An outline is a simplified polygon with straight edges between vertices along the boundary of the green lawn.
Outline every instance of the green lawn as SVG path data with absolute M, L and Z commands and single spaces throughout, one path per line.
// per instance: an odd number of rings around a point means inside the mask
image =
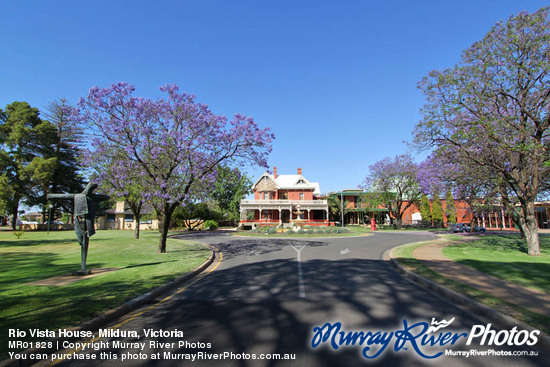
M 77 325 L 181 275 L 201 264 L 208 258 L 210 251 L 202 245 L 193 242 L 169 239 L 167 245 L 167 253 L 161 254 L 157 252 L 159 233 L 155 232 L 141 231 L 141 239 L 135 240 L 133 231 L 98 231 L 90 240 L 87 268 L 121 268 L 119 270 L 84 279 L 64 286 L 33 286 L 26 283 L 69 273 L 80 268 L 80 248 L 73 231 L 57 232 L 25 232 L 19 240 L 12 232 L 0 231 L 0 266 L 2 273 L 0 280 L 0 328 L 2 332 L 2 340 L 7 340 L 8 328 L 17 328 L 25 330 L 30 328 L 51 329 Z M 0 359 L 6 356 L 7 342 L 1 342 L 0 347 Z
M 444 255 L 458 262 L 488 274 L 528 287 L 550 293 L 550 235 L 540 235 L 541 256 L 531 256 L 527 255 L 526 243 L 517 234 L 497 235 L 484 236 L 478 241 L 450 246 L 443 250 Z
M 544 256 L 537 258 L 532 258 L 521 252 L 523 248 L 518 236 L 511 234 L 509 235 L 490 235 L 479 241 L 471 242 L 463 242 L 462 237 L 458 235 L 446 235 L 435 241 L 409 244 L 394 249 L 393 255 L 404 267 L 417 274 L 474 299 L 502 313 L 506 314 L 545 332 L 550 334 L 550 318 L 538 314 L 497 298 L 466 285 L 446 278 L 423 264 L 412 256 L 413 249 L 432 242 L 456 242 L 456 244 L 445 249 L 444 255 L 451 257 L 448 251 L 455 252 L 452 259 L 459 260 L 458 253 L 465 261 L 469 260 L 470 264 L 475 263 L 480 267 L 476 268 L 482 272 L 491 273 L 490 269 L 499 267 L 495 265 L 505 266 L 504 258 L 508 258 L 515 267 L 514 276 L 507 276 L 502 278 L 541 289 L 533 284 L 547 283 L 542 287 L 547 289 L 550 270 L 550 263 L 548 258 L 550 246 L 550 236 L 541 236 L 541 249 Z M 546 270 L 546 274 L 539 274 L 539 270 L 528 269 L 524 274 L 520 271 L 530 266 L 535 268 L 541 267 Z M 534 273 L 542 275 L 542 279 L 531 279 Z M 467 265 L 467 262 L 459 261 Z

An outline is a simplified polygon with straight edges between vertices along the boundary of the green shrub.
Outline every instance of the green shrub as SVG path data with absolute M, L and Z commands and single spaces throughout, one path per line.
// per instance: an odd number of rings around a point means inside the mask
M 216 221 L 212 220 L 208 220 L 204 222 L 203 227 L 206 229 L 214 230 L 218 228 L 218 223 Z
M 16 231 L 12 233 L 18 238 L 16 239 L 20 239 L 20 237 L 26 232 L 22 231 Z

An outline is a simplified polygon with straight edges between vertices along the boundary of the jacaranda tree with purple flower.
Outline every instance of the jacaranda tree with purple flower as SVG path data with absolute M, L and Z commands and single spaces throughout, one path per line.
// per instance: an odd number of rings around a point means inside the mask
M 472 224 L 474 218 L 483 216 L 485 212 L 491 211 L 495 209 L 495 204 L 500 204 L 495 202 L 495 198 L 499 181 L 497 178 L 488 176 L 486 170 L 479 165 L 465 164 L 456 159 L 461 155 L 453 149 L 449 148 L 436 150 L 424 161 L 420 163 L 417 177 L 422 191 L 434 195 L 434 193 L 447 187 L 447 204 L 452 201 L 453 196 L 458 199 L 467 203 L 469 210 L 472 215 L 470 224 Z M 456 221 L 456 209 L 449 208 L 448 212 Z
M 93 170 L 92 178 L 96 181 L 101 184 L 102 189 L 112 198 L 118 201 L 123 201 L 128 205 L 134 216 L 135 234 L 136 239 L 140 239 L 140 225 L 142 208 L 146 202 L 145 197 L 146 182 L 144 172 L 140 167 L 137 162 L 126 159 L 121 153 L 119 147 L 113 147 L 110 152 L 99 156 L 95 156 L 92 162 L 89 158 L 87 167 Z M 104 148 L 105 153 L 107 148 Z
M 179 92 L 177 85 L 166 85 L 159 89 L 168 95 L 166 99 L 152 100 L 133 96 L 135 88 L 131 85 L 121 82 L 106 88 L 93 87 L 86 98 L 80 100 L 75 118 L 92 126 L 95 136 L 86 158 L 89 162 L 107 155 L 113 164 L 125 167 L 135 167 L 130 176 L 122 169 L 117 180 L 130 184 L 135 174 L 143 178 L 142 183 L 144 199 L 150 202 L 158 213 L 160 231 L 159 252 L 166 252 L 166 241 L 172 214 L 177 207 L 209 195 L 216 179 L 216 168 L 221 164 L 259 165 L 267 168 L 267 157 L 271 150 L 271 144 L 274 137 L 269 128 L 260 129 L 252 118 L 237 114 L 231 120 L 211 112 L 206 105 L 196 102 L 194 95 Z
M 535 213 L 535 200 L 541 191 L 547 190 L 550 167 L 547 163 L 550 159 L 550 8 L 546 7 L 532 14 L 523 12 L 505 22 L 498 22 L 481 41 L 475 43 L 463 54 L 461 62 L 453 68 L 442 71 L 432 71 L 419 85 L 428 100 L 423 109 L 423 119 L 415 130 L 416 142 L 425 147 L 435 147 L 441 149 L 452 147 L 457 153 L 456 162 L 482 167 L 487 177 L 496 177 L 500 182 L 501 196 L 516 197 L 519 204 L 519 223 L 526 237 L 529 255 L 540 255 L 537 220 Z M 510 213 L 517 209 L 504 199 Z
M 400 155 L 393 158 L 385 158 L 370 166 L 368 175 L 365 180 L 363 186 L 367 191 L 371 201 L 381 203 L 379 204 L 388 209 L 390 213 L 396 221 L 398 226 L 402 227 L 402 218 L 405 212 L 408 208 L 419 204 L 421 196 L 420 188 L 416 178 L 418 166 L 409 155 Z

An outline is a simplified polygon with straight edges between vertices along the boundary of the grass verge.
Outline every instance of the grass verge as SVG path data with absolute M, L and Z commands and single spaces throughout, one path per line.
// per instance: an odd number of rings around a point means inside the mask
M 419 275 L 429 279 L 441 285 L 467 296 L 500 312 L 532 326 L 547 333 L 550 333 L 550 318 L 546 317 L 500 299 L 461 283 L 449 279 L 441 275 L 423 264 L 412 256 L 412 253 L 415 248 L 434 242 L 461 242 L 461 236 L 455 235 L 446 235 L 437 240 L 428 242 L 416 243 L 401 246 L 393 250 L 393 257 L 407 269 Z M 465 242 L 458 245 L 468 247 L 476 242 Z
M 121 268 L 119 270 L 80 280 L 64 286 L 35 286 L 26 284 L 34 281 L 67 274 L 80 269 L 80 247 L 72 231 L 60 232 L 25 232 L 19 240 L 10 232 L 0 232 L 0 266 L 3 270 L 0 280 L 0 327 L 3 340 L 8 340 L 8 329 L 17 328 L 24 330 L 36 328 L 54 330 L 79 324 L 163 284 L 191 270 L 202 263 L 208 258 L 210 251 L 202 244 L 168 238 L 166 254 L 157 253 L 159 232 L 141 232 L 141 239 L 135 240 L 133 231 L 99 231 L 91 238 L 87 264 L 87 268 Z M 0 359 L 7 357 L 7 342 L 0 344 Z
M 504 234 L 502 235 L 488 235 L 470 243 L 461 243 L 447 247 L 443 250 L 443 254 L 453 260 L 487 274 L 527 287 L 550 293 L 550 235 L 540 235 L 540 244 L 541 256 L 528 256 L 525 241 L 520 238 L 519 234 Z

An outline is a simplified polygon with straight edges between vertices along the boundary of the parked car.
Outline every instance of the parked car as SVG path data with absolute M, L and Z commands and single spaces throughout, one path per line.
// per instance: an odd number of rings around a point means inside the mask
M 471 228 L 468 224 L 462 223 L 456 223 L 458 224 L 454 224 L 451 228 L 451 231 L 455 233 L 458 232 L 462 232 L 466 233 L 467 232 L 471 232 Z M 486 232 L 486 228 L 477 226 L 475 226 L 473 231 L 482 233 Z

